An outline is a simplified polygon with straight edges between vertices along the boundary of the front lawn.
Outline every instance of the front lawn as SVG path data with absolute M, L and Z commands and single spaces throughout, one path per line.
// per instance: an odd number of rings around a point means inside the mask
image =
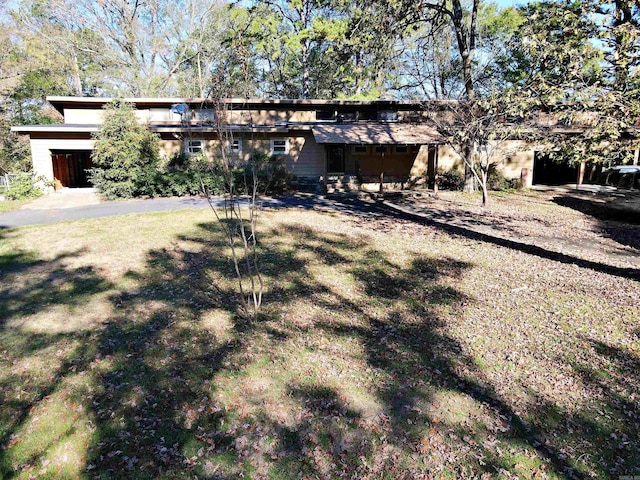
M 640 284 L 621 274 L 570 264 L 408 221 L 363 213 L 293 209 L 265 212 L 260 221 L 260 255 L 266 287 L 262 317 L 251 321 L 237 314 L 233 271 L 222 233 L 209 211 L 198 210 L 107 218 L 4 231 L 0 245 L 0 478 L 340 478 L 559 478 L 640 475 L 640 327 Z

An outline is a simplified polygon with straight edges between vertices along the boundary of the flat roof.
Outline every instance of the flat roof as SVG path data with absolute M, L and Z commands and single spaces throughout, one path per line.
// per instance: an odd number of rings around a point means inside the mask
M 260 99 L 226 98 L 217 100 L 210 98 L 156 97 L 130 97 L 123 100 L 144 107 L 166 107 L 174 104 L 183 103 L 191 105 L 212 105 L 219 103 L 228 106 L 242 106 L 246 108 L 251 108 L 273 106 L 288 106 L 300 108 L 306 107 L 310 109 L 325 106 L 368 106 L 404 108 L 418 108 L 427 103 L 431 105 L 457 103 L 455 100 L 367 100 L 308 99 Z M 100 107 L 116 98 L 102 97 L 52 96 L 47 96 L 46 100 L 61 113 L 65 106 L 86 107 Z
M 59 132 L 63 133 L 68 132 L 78 132 L 82 133 L 91 132 L 97 132 L 101 126 L 93 124 L 41 124 L 39 125 L 31 125 L 11 126 L 11 131 L 19 133 L 42 132 Z

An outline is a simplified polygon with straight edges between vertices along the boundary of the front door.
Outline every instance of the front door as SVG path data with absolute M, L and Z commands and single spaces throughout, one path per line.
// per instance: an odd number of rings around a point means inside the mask
M 338 173 L 345 173 L 345 150 L 343 146 L 327 146 L 327 174 Z

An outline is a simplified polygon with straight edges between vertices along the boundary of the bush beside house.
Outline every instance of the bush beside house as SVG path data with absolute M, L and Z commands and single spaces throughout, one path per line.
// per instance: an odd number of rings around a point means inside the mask
M 34 184 L 33 175 L 30 173 L 22 173 L 13 180 L 12 181 L 9 188 L 3 196 L 8 200 L 24 200 L 39 197 L 43 195 L 43 191 Z
M 140 124 L 137 120 L 133 106 L 117 99 L 105 105 L 104 110 L 104 122 L 101 128 L 94 136 L 95 144 L 92 156 L 94 167 L 90 171 L 90 177 L 93 184 L 106 199 L 138 197 L 138 186 L 147 171 L 156 167 L 159 161 L 159 138 L 155 135 L 145 126 Z
M 202 193 L 204 187 L 207 193 L 215 195 L 224 193 L 229 187 L 225 182 L 222 167 L 210 163 L 203 154 L 190 156 L 183 153 L 175 155 L 162 163 L 159 152 L 159 138 L 137 120 L 133 106 L 121 100 L 115 100 L 105 105 L 104 123 L 100 131 L 95 134 L 95 146 L 92 155 L 94 166 L 90 172 L 91 182 L 106 199 L 123 198 L 195 195 Z M 283 160 L 261 154 L 255 154 L 245 167 L 231 170 L 231 177 L 236 193 L 244 194 L 252 192 L 255 177 L 259 193 L 282 193 L 290 187 L 290 177 Z

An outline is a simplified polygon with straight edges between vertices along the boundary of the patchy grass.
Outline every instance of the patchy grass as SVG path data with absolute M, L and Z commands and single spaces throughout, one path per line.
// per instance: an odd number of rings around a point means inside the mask
M 425 212 L 436 221 L 447 223 L 456 222 L 481 233 L 534 246 L 580 259 L 623 268 L 640 268 L 640 196 L 634 193 L 618 194 L 595 194 L 579 191 L 547 191 L 520 190 L 511 192 L 493 192 L 488 208 L 484 209 L 480 206 L 480 197 L 478 193 L 472 194 L 442 191 L 435 197 L 406 199 L 395 202 L 419 212 Z
M 412 222 L 369 213 L 295 210 L 265 212 L 260 223 L 260 255 L 266 286 L 264 310 L 258 319 L 245 319 L 238 313 L 232 269 L 222 233 L 206 210 L 116 217 L 5 231 L 0 239 L 0 478 L 95 478 L 338 478 L 559 478 L 640 475 L 639 432 L 640 367 L 639 284 L 623 275 L 566 263 Z M 564 207 L 541 202 L 550 223 Z
M 0 201 L 0 213 L 4 213 L 12 211 L 17 209 L 24 205 L 30 201 L 30 199 L 26 200 L 8 200 Z

